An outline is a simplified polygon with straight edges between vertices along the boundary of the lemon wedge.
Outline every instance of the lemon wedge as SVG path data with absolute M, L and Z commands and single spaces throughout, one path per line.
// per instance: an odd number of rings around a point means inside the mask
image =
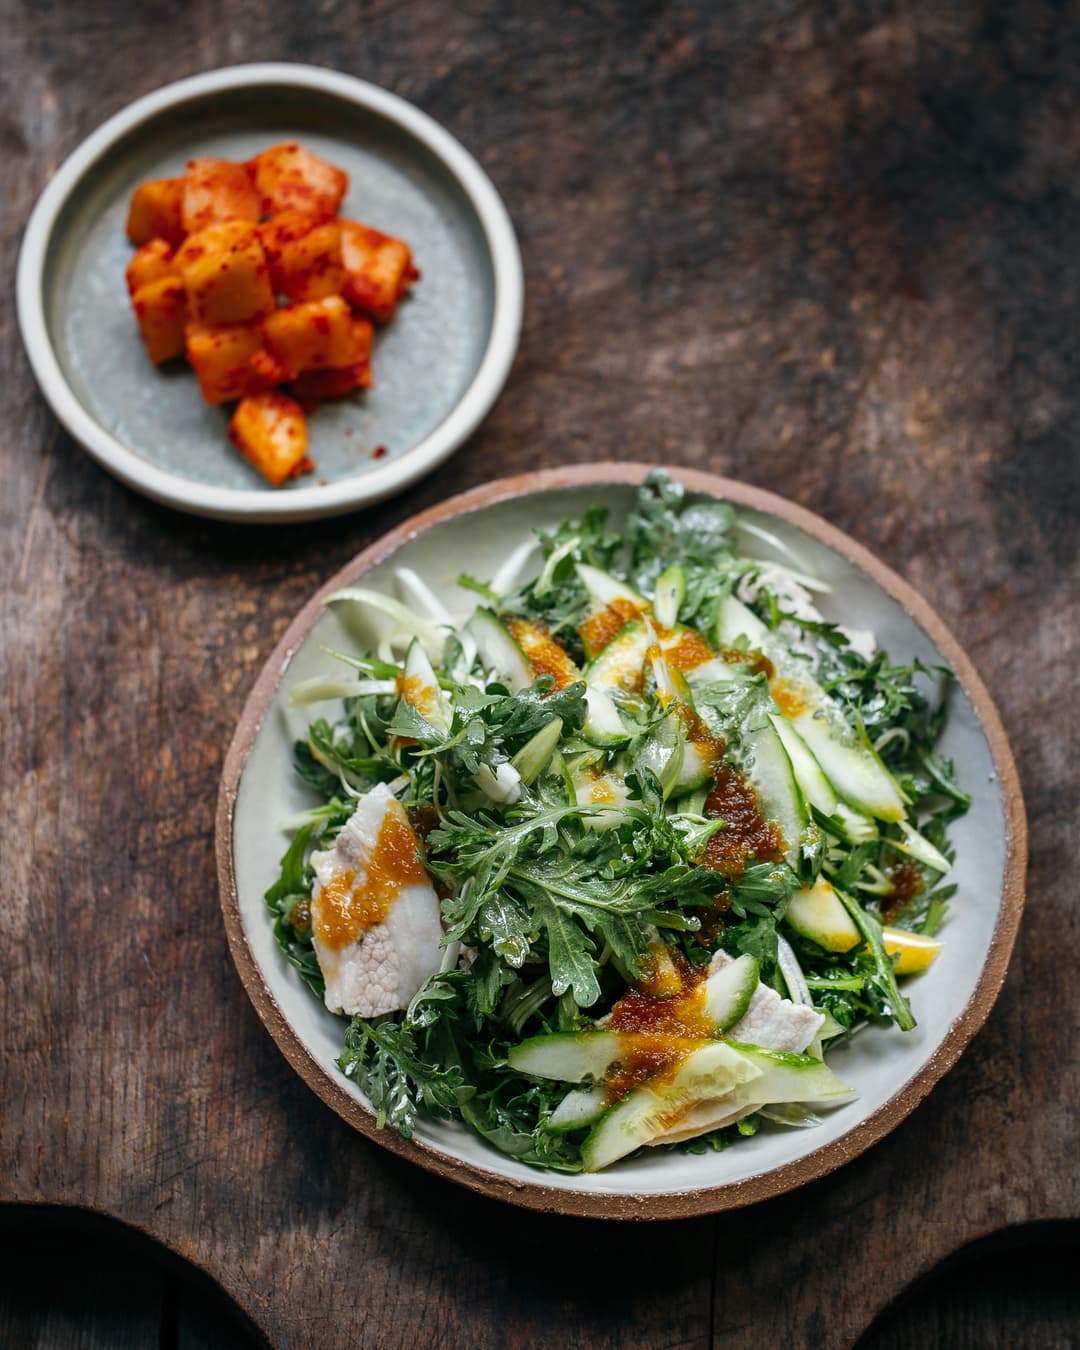
M 897 975 L 907 975 L 921 972 L 927 969 L 937 957 L 943 945 L 940 941 L 914 932 L 892 927 L 884 927 L 882 934 L 885 947 L 890 956 L 899 956 L 894 969 Z

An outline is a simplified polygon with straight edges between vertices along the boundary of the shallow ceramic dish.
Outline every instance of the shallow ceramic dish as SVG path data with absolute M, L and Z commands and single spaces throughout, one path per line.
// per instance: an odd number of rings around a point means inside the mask
M 466 150 L 426 114 L 392 94 L 349 76 L 299 64 L 228 67 L 173 84 L 137 101 L 105 123 L 69 157 L 44 191 L 29 221 L 19 260 L 17 294 L 20 329 L 37 380 L 60 421 L 106 469 L 146 496 L 197 514 L 246 521 L 296 520 L 334 515 L 387 497 L 428 471 L 454 451 L 486 415 L 506 380 L 519 340 L 523 287 L 520 256 L 509 216 L 490 181 Z M 373 362 L 376 386 L 363 397 L 324 404 L 310 420 L 311 453 L 318 471 L 279 489 L 267 488 L 226 442 L 227 413 L 202 403 L 193 373 L 182 365 L 157 371 L 147 359 L 130 312 L 123 273 L 132 250 L 123 232 L 132 189 L 143 179 L 178 175 L 193 155 L 242 159 L 290 137 L 346 170 L 351 184 L 341 212 L 408 240 L 423 277 L 390 325 L 377 335 Z
M 454 610 L 472 607 L 454 582 L 461 568 L 485 578 L 534 527 L 549 528 L 591 505 L 604 504 L 616 520 L 625 513 L 648 467 L 608 464 L 550 470 L 488 484 L 412 519 L 359 555 L 304 607 L 265 666 L 249 698 L 225 763 L 217 817 L 218 866 L 225 922 L 234 959 L 257 1010 L 282 1051 L 313 1090 L 355 1127 L 406 1158 L 468 1186 L 524 1206 L 579 1215 L 661 1218 L 716 1211 L 771 1197 L 825 1174 L 860 1153 L 898 1124 L 951 1066 L 986 1018 L 1002 983 L 1022 911 L 1027 830 L 1018 779 L 1000 719 L 975 670 L 943 623 L 910 587 L 860 546 L 812 514 L 770 493 L 698 472 L 674 473 L 691 491 L 730 501 L 745 515 L 790 543 L 812 571 L 835 588 L 821 603 L 827 617 L 872 630 L 894 657 L 948 663 L 959 677 L 942 746 L 973 798 L 971 811 L 950 829 L 957 856 L 953 877 L 960 888 L 946 924 L 944 951 L 930 973 L 907 985 L 919 1025 L 908 1034 L 869 1030 L 830 1052 L 830 1066 L 861 1095 L 810 1130 L 770 1128 L 722 1153 L 698 1155 L 671 1153 L 631 1160 L 595 1175 L 564 1176 L 536 1171 L 503 1156 L 457 1125 L 424 1121 L 411 1143 L 390 1130 L 377 1131 L 362 1094 L 335 1068 L 345 1025 L 315 1000 L 277 950 L 263 900 L 287 841 L 272 823 L 311 804 L 292 772 L 288 684 L 327 671 L 325 647 L 371 646 L 375 633 L 342 628 L 349 616 L 323 608 L 322 597 L 364 575 L 364 585 L 391 590 L 393 568 L 412 566 Z

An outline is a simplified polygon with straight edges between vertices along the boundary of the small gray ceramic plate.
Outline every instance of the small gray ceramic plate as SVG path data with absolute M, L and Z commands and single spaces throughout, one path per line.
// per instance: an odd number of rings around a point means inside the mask
M 507 379 L 520 331 L 523 284 L 519 252 L 510 219 L 490 180 L 464 148 L 428 116 L 396 96 L 349 76 L 303 65 L 271 64 L 225 68 L 173 84 L 137 101 L 105 123 L 69 157 L 42 194 L 27 227 L 19 262 L 17 289 L 20 327 L 35 374 L 57 417 L 103 467 L 151 498 L 197 514 L 246 521 L 294 520 L 339 514 L 395 493 L 448 457 L 484 418 Z M 122 273 L 133 251 L 123 233 L 130 192 L 143 179 L 180 175 L 189 157 L 207 155 L 242 160 L 283 139 L 295 139 L 347 171 L 351 183 L 341 213 L 408 240 L 423 276 L 390 324 L 377 335 L 373 360 L 375 389 L 319 407 L 308 423 L 316 473 L 271 490 L 231 449 L 226 439 L 227 411 L 203 405 L 193 373 L 182 366 L 157 370 L 148 362 L 131 315 Z

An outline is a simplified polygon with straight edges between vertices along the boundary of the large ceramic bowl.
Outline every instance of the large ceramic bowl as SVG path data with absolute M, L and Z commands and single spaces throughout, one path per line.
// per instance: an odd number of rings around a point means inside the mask
M 322 607 L 324 595 L 363 576 L 365 586 L 390 589 L 393 569 L 406 564 L 424 577 L 449 605 L 468 611 L 470 598 L 454 586 L 461 569 L 484 578 L 536 527 L 549 527 L 594 505 L 606 505 L 616 520 L 626 511 L 647 466 L 604 464 L 546 471 L 491 483 L 415 517 L 360 554 L 306 604 L 267 663 L 250 696 L 225 764 L 218 811 L 217 846 L 223 910 L 232 953 L 249 994 L 274 1040 L 311 1088 L 351 1124 L 395 1152 L 460 1183 L 517 1204 L 580 1215 L 662 1218 L 715 1211 L 774 1196 L 829 1172 L 883 1137 L 911 1112 L 954 1062 L 984 1021 L 1001 986 L 1021 916 L 1026 852 L 1025 817 L 1016 771 L 997 712 L 967 656 L 924 600 L 866 550 L 807 511 L 775 495 L 689 470 L 674 473 L 690 491 L 733 502 L 744 519 L 764 526 L 796 549 L 807 566 L 835 589 L 821 602 L 827 616 L 874 632 L 893 656 L 948 663 L 958 676 L 943 746 L 973 798 L 970 812 L 953 827 L 958 892 L 947 922 L 944 951 L 930 972 L 907 985 L 919 1026 L 911 1033 L 870 1029 L 830 1053 L 830 1065 L 859 1092 L 858 1100 L 830 1113 L 816 1129 L 766 1129 L 726 1151 L 707 1155 L 656 1154 L 627 1161 L 597 1175 L 562 1177 L 517 1164 L 453 1123 L 423 1122 L 410 1142 L 389 1130 L 378 1131 L 363 1094 L 335 1068 L 345 1026 L 314 999 L 276 949 L 263 900 L 287 841 L 274 823 L 312 803 L 292 773 L 287 684 L 326 671 L 331 661 L 321 649 L 371 644 L 376 631 L 342 627 L 352 616 Z
M 433 468 L 455 450 L 487 414 L 510 371 L 520 331 L 523 285 L 520 256 L 510 219 L 491 181 L 462 145 L 422 111 L 386 90 L 337 72 L 302 65 L 255 64 L 212 71 L 162 88 L 117 113 L 72 153 L 46 187 L 27 225 L 18 266 L 17 298 L 20 329 L 38 383 L 60 421 L 100 464 L 136 490 L 181 510 L 228 519 L 271 522 L 331 516 L 384 498 Z M 409 241 L 422 277 L 391 323 L 376 334 L 373 364 L 375 387 L 362 396 L 324 403 L 309 418 L 310 449 L 317 471 L 272 490 L 227 445 L 227 411 L 203 404 L 193 373 L 178 362 L 157 370 L 146 359 L 129 306 L 123 271 L 133 251 L 124 234 L 128 201 L 139 181 L 179 175 L 191 156 L 217 156 L 241 161 L 285 139 L 297 139 L 350 175 L 342 213 Z

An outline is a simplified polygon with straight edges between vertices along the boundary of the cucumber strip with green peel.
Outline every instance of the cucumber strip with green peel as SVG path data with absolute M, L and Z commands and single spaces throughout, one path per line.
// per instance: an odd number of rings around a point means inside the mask
M 747 952 L 721 968 L 708 977 L 704 985 L 704 1013 L 714 1026 L 717 1033 L 721 1033 L 733 1026 L 745 1015 L 760 979 L 759 962 Z
M 555 1032 L 532 1037 L 511 1048 L 507 1056 L 508 1064 L 516 1070 L 534 1077 L 570 1083 L 602 1079 L 612 1065 L 639 1050 L 666 1048 L 679 1053 L 691 1053 L 701 1042 L 688 1038 L 596 1029 L 574 1032 Z
M 730 649 L 735 648 L 741 638 L 746 640 L 753 649 L 764 650 L 763 644 L 770 643 L 772 634 L 765 624 L 746 606 L 729 593 L 723 596 L 717 604 L 714 620 L 714 642 L 720 647 Z
M 720 1097 L 699 1102 L 682 1115 L 676 1124 L 648 1141 L 650 1147 L 687 1141 L 720 1128 L 731 1125 L 758 1109 L 754 1106 L 747 1106 L 741 1101 L 738 1090 L 733 1090 Z
M 439 685 L 436 674 L 420 640 L 415 637 L 410 644 L 405 658 L 403 698 L 412 706 L 434 727 L 445 734 L 450 729 L 453 715 L 450 701 Z
M 685 739 L 676 739 L 673 744 L 664 744 L 659 738 L 654 736 L 645 745 L 638 756 L 636 765 L 649 770 L 659 781 L 665 801 L 674 793 L 682 766 L 685 747 Z
M 647 630 L 641 621 L 630 621 L 602 650 L 586 667 L 585 678 L 587 685 L 607 692 L 618 688 L 631 689 L 640 683 L 641 674 L 647 657 L 650 640 Z
M 602 1089 L 598 1087 L 577 1089 L 569 1093 L 545 1122 L 545 1128 L 551 1132 L 562 1133 L 592 1125 L 608 1109 L 608 1101 Z
M 951 870 L 951 863 L 932 843 L 905 821 L 897 822 L 903 836 L 902 842 L 891 838 L 888 842 L 891 846 L 944 875 Z
M 905 802 L 895 782 L 868 744 L 863 744 L 837 713 L 830 717 L 820 706 L 817 710 L 808 708 L 790 720 L 839 796 L 857 811 L 890 822 L 901 822 L 905 816 Z
M 692 688 L 711 683 L 734 683 L 740 678 L 737 668 L 720 658 L 716 658 L 691 669 L 686 674 L 687 683 Z
M 669 713 L 658 724 L 638 753 L 634 766 L 647 769 L 660 781 L 665 801 L 675 789 L 682 767 L 686 742 L 686 731 L 681 719 L 673 713 Z
M 823 771 L 792 724 L 779 713 L 772 713 L 770 720 L 787 753 L 797 782 L 809 804 L 826 816 L 833 816 L 838 804 L 837 796 Z
M 541 775 L 550 762 L 561 737 L 564 725 L 561 718 L 556 717 L 539 730 L 517 753 L 511 760 L 511 764 L 518 773 L 523 784 L 529 786 Z
M 851 917 L 873 955 L 880 980 L 886 991 L 891 1012 L 901 1030 L 911 1030 L 917 1024 L 909 1004 L 897 985 L 893 962 L 885 947 L 880 923 L 875 917 L 864 910 L 856 899 L 837 889 L 836 894 Z
M 733 647 L 742 637 L 770 658 L 782 676 L 791 671 L 791 680 L 805 696 L 805 708 L 786 719 L 794 726 L 836 794 L 857 811 L 887 821 L 901 821 L 905 815 L 905 803 L 898 787 L 866 739 L 849 726 L 842 714 L 800 662 L 794 666 L 795 659 L 779 637 L 732 595 L 725 596 L 717 606 L 716 639 L 721 646 Z
M 609 573 L 588 564 L 578 563 L 575 569 L 594 606 L 599 609 L 607 606 L 616 601 L 625 601 L 644 611 L 649 609 L 648 601 L 628 583 L 621 581 Z
M 632 1152 L 671 1127 L 681 1109 L 724 1094 L 736 1088 L 743 1089 L 762 1072 L 751 1059 L 724 1042 L 712 1042 L 690 1052 L 673 1073 L 666 1074 L 662 1082 L 655 1078 L 628 1094 L 608 1110 L 593 1127 L 582 1145 L 582 1155 L 586 1171 L 597 1171 Z
M 666 569 L 657 580 L 654 593 L 653 608 L 658 623 L 667 628 L 673 628 L 677 623 L 678 615 L 686 593 L 686 580 L 683 568 L 676 563 Z
M 770 714 L 770 720 L 788 754 L 796 780 L 808 803 L 825 816 L 840 816 L 846 828 L 850 824 L 849 837 L 856 836 L 862 840 L 877 836 L 877 828 L 872 820 L 852 811 L 840 800 L 818 762 L 793 724 L 779 712 Z
M 589 596 L 589 610 L 577 626 L 587 657 L 591 660 L 601 655 L 612 639 L 612 620 L 624 626 L 651 612 L 649 601 L 632 587 L 600 569 L 584 564 L 577 564 L 576 570 Z M 601 619 L 598 633 L 592 633 L 592 621 Z M 621 630 L 617 625 L 614 631 L 616 638 Z
M 511 1048 L 506 1057 L 511 1068 L 534 1077 L 572 1083 L 588 1079 L 601 1080 L 612 1064 L 616 1062 L 622 1052 L 619 1035 L 614 1032 L 598 1030 L 585 1032 L 550 1033 L 530 1038 Z
M 596 744 L 605 746 L 622 743 L 628 739 L 628 734 L 613 700 L 605 690 L 595 686 L 587 685 L 585 693 L 587 709 L 586 717 L 582 732 L 586 739 Z
M 680 795 L 684 793 L 696 791 L 710 782 L 716 775 L 716 766 L 717 754 L 715 746 L 709 746 L 693 741 L 687 741 L 683 748 L 682 760 L 672 788 L 672 795 Z
M 650 658 L 658 693 L 662 694 L 667 703 L 675 702 L 694 711 L 696 707 L 693 694 L 685 673 L 672 665 L 661 653 L 658 658 L 655 654 Z
M 745 731 L 742 738 L 742 747 L 748 754 L 743 771 L 758 793 L 763 815 L 779 825 L 785 844 L 785 858 L 793 867 L 797 862 L 804 834 L 809 824 L 809 813 L 792 771 L 791 763 L 777 733 L 766 721 L 761 727 Z
M 746 1105 L 791 1102 L 810 1102 L 823 1103 L 853 1098 L 855 1092 L 820 1060 L 808 1054 L 771 1050 L 745 1043 L 731 1042 L 731 1048 L 743 1055 L 760 1072 L 739 1088 L 739 1095 Z
M 485 607 L 478 607 L 468 621 L 466 627 L 476 642 L 481 660 L 485 668 L 497 678 L 505 680 L 511 692 L 516 693 L 533 682 L 533 670 L 520 647 L 492 610 Z
M 818 1035 L 819 1041 L 824 1042 L 845 1034 L 847 1029 L 827 1011 L 824 1013 L 825 1021 Z
M 582 823 L 585 829 L 601 831 L 616 827 L 628 819 L 627 809 L 630 803 L 630 791 L 621 775 L 614 773 L 589 774 L 590 764 L 583 768 L 571 770 L 570 789 L 575 805 L 600 807 L 595 813 L 582 816 Z
M 788 753 L 796 780 L 808 803 L 835 824 L 831 832 L 853 845 L 878 838 L 878 826 L 872 817 L 857 811 L 837 796 L 830 782 L 794 725 L 779 713 L 770 714 L 770 719 Z
M 860 943 L 860 932 L 833 887 L 823 878 L 819 878 L 813 886 L 795 893 L 792 897 L 784 916 L 785 920 L 796 933 L 816 943 L 827 951 L 835 953 L 847 952 Z

